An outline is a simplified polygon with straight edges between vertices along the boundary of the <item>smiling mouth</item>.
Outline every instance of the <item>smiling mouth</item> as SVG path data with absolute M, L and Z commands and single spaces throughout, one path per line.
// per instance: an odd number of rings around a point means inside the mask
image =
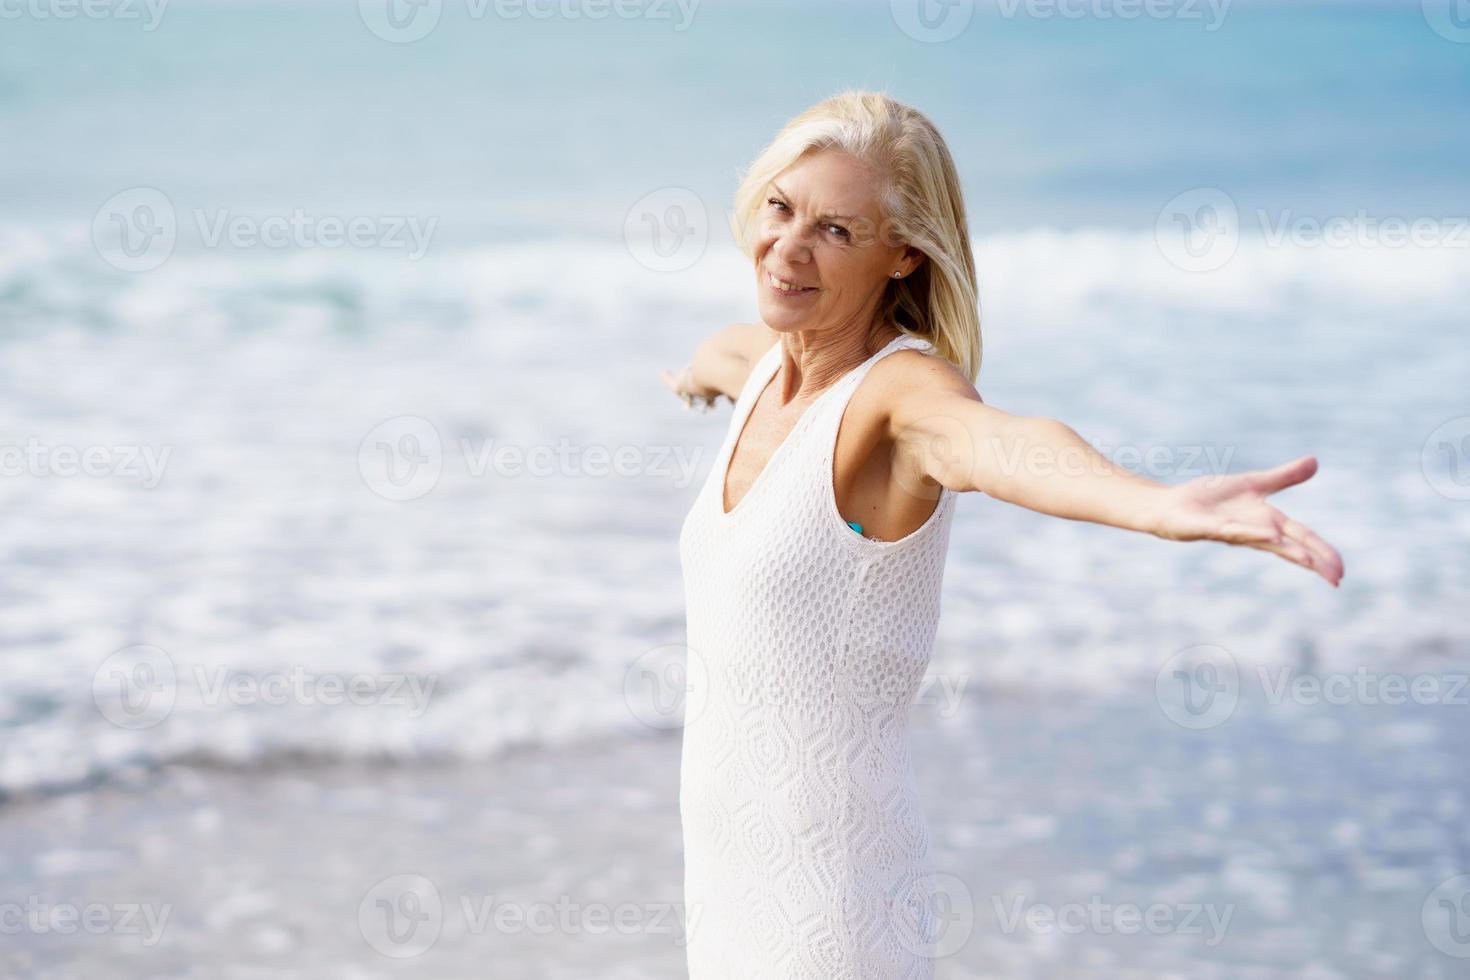
M 766 283 L 776 291 L 785 294 L 793 295 L 816 292 L 817 287 L 800 286 L 779 278 L 768 272 L 766 272 Z

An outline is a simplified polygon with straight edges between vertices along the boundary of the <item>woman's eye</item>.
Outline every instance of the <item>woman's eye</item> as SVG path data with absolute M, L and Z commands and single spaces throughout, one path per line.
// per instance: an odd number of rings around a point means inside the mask
M 774 198 L 769 198 L 767 203 L 778 210 L 782 210 L 786 208 L 786 204 L 778 199 Z
M 845 239 L 849 237 L 849 233 L 846 229 L 839 225 L 829 224 L 826 227 L 829 232 L 841 238 Z

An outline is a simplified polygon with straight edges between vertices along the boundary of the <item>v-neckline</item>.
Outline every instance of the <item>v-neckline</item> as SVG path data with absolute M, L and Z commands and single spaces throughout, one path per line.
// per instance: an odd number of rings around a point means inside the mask
M 778 375 L 780 366 L 779 340 L 767 351 L 778 351 L 774 364 L 739 421 L 739 430 L 725 454 L 720 467 L 719 482 L 718 513 L 719 518 L 732 518 L 764 483 L 767 474 L 778 461 L 799 429 L 805 424 L 819 405 L 854 373 L 882 354 L 908 335 L 900 334 L 861 362 L 842 374 L 817 396 L 800 414 L 790 429 L 780 441 L 740 499 L 729 510 L 725 509 L 726 492 L 730 465 L 756 406 Z

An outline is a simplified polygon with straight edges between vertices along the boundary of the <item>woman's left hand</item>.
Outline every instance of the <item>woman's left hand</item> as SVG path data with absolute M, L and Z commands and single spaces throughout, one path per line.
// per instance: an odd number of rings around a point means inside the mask
M 1264 500 L 1269 494 L 1308 480 L 1317 470 L 1317 459 L 1309 454 L 1274 468 L 1231 475 L 1201 477 L 1168 489 L 1167 501 L 1159 515 L 1158 537 L 1176 541 L 1213 540 L 1274 552 L 1289 561 L 1315 571 L 1336 588 L 1345 572 L 1339 553 L 1309 528 L 1287 516 Z

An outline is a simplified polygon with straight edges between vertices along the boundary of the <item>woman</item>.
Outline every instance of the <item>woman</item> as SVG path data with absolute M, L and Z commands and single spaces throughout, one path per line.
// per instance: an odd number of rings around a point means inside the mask
M 730 397 L 735 409 L 723 447 L 680 532 L 692 689 L 685 720 L 680 797 L 684 834 L 688 961 L 692 980 L 932 977 L 936 927 L 926 821 L 913 792 L 905 715 L 929 660 L 955 497 L 970 490 L 1047 514 L 1145 532 L 1170 541 L 1213 540 L 1270 551 L 1338 585 L 1344 570 L 1339 554 L 1318 536 L 1265 502 L 1266 495 L 1309 479 L 1317 467 L 1311 455 L 1270 469 L 1167 486 L 1112 466 L 1068 426 L 1050 419 L 1013 416 L 983 403 L 974 387 L 981 351 L 975 272 L 956 169 L 941 136 L 924 115 L 881 94 L 851 91 L 826 100 L 792 120 L 749 169 L 737 194 L 734 224 L 755 273 L 761 323 L 727 327 L 704 342 L 683 372 L 664 379 L 685 400 Z

